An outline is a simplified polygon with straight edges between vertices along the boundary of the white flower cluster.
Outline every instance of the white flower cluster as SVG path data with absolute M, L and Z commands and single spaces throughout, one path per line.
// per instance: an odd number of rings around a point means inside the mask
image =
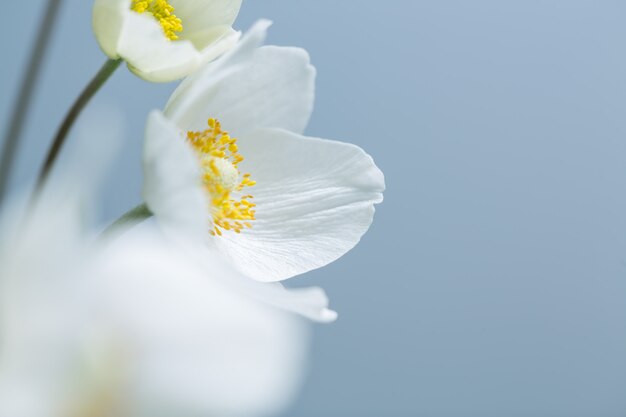
M 135 74 L 149 81 L 171 81 L 185 76 L 162 111 L 154 110 L 147 116 L 143 162 L 143 204 L 103 234 L 87 228 L 84 219 L 94 205 L 98 179 L 104 175 L 107 149 L 92 150 L 60 168 L 58 176 L 47 179 L 34 197 L 5 204 L 0 222 L 0 417 L 48 417 L 269 416 L 281 411 L 298 391 L 306 364 L 309 335 L 308 321 L 329 322 L 337 319 L 322 288 L 287 289 L 279 282 L 325 265 L 339 258 L 357 244 L 372 222 L 375 204 L 381 202 L 385 179 L 369 155 L 355 145 L 303 135 L 313 109 L 315 72 L 304 49 L 263 45 L 269 21 L 259 21 L 243 36 L 231 29 L 242 0 L 94 0 L 93 27 L 101 47 L 111 60 L 124 60 Z

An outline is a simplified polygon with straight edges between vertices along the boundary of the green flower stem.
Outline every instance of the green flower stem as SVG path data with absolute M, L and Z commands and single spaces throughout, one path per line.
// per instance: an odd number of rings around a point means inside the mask
M 148 218 L 152 216 L 153 214 L 145 203 L 140 205 L 135 207 L 124 214 L 105 229 L 102 233 L 103 236 L 107 236 L 122 228 L 128 227 L 132 225 Z
M 44 163 L 37 179 L 36 192 L 40 190 L 53 166 L 60 151 L 71 128 L 83 109 L 84 109 L 94 95 L 115 71 L 121 65 L 122 59 L 113 60 L 109 59 L 105 63 L 79 96 L 69 111 L 59 129 L 49 150 Z
M 11 172 L 23 127 L 30 105 L 35 87 L 39 78 L 51 36 L 62 0 L 49 0 L 41 22 L 35 43 L 30 56 L 27 68 L 20 87 L 16 104 L 11 115 L 9 125 L 4 134 L 2 153 L 0 157 L 0 205 L 4 199 L 8 186 L 9 176 Z

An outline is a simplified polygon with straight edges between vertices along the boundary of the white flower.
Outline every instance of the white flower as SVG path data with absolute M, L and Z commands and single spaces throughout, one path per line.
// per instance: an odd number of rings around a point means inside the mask
M 100 46 L 107 56 L 112 59 L 124 59 L 132 71 L 146 80 L 158 82 L 166 82 L 181 78 L 191 73 L 201 65 L 216 58 L 234 45 L 240 34 L 231 27 L 239 11 L 241 0 L 95 0 L 93 10 L 93 29 Z
M 385 179 L 370 156 L 357 146 L 345 143 L 302 136 L 313 108 L 315 72 L 305 51 L 297 48 L 266 46 L 261 48 L 269 22 L 263 21 L 253 27 L 235 48 L 218 60 L 183 81 L 171 97 L 163 113 L 153 112 L 148 118 L 144 154 L 144 199 L 162 228 L 172 233 L 183 230 L 207 242 L 209 248 L 218 252 L 245 275 L 264 282 L 283 280 L 330 263 L 352 248 L 370 226 L 374 213 L 374 205 L 382 200 Z
M 236 288 L 237 277 L 232 269 L 216 260 L 208 260 L 210 267 L 195 264 L 200 258 L 192 256 L 193 249 L 185 252 L 143 229 L 115 243 L 101 260 L 92 288 L 100 294 L 94 305 L 96 312 L 92 326 L 100 330 L 93 351 L 96 361 L 92 374 L 116 383 L 118 415 L 122 417 L 195 416 L 268 416 L 281 411 L 293 398 L 300 386 L 308 351 L 308 326 L 302 319 L 254 298 Z

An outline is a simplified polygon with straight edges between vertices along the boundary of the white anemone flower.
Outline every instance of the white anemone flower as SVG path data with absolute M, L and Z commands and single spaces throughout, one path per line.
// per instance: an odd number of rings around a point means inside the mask
M 148 118 L 144 151 L 144 200 L 162 228 L 172 233 L 183 230 L 199 239 L 211 250 L 216 251 L 245 275 L 261 282 L 279 281 L 325 265 L 337 259 L 357 244 L 372 222 L 375 204 L 382 201 L 384 177 L 369 155 L 353 144 L 302 136 L 313 108 L 315 69 L 310 65 L 308 55 L 302 48 L 261 46 L 270 23 L 262 20 L 250 30 L 233 50 L 183 81 L 171 97 L 163 113 L 155 111 Z
M 111 59 L 124 59 L 135 74 L 149 81 L 164 82 L 175 80 L 187 76 L 203 64 L 216 58 L 234 45 L 240 36 L 231 26 L 238 14 L 242 0 L 95 0 L 93 10 L 93 29 L 102 50 Z

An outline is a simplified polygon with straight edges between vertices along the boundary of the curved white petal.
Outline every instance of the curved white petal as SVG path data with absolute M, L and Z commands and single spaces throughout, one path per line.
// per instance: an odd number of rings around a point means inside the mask
M 374 204 L 381 202 L 384 188 L 384 177 L 369 155 L 357 146 L 333 141 L 305 137 L 277 129 L 261 129 L 241 137 L 238 143 L 240 152 L 248 158 L 240 165 L 242 172 L 250 172 L 257 185 L 246 190 L 254 196 L 257 212 L 252 229 L 245 229 L 241 234 L 229 233 L 214 239 L 216 246 L 232 264 L 246 275 L 260 281 L 275 281 L 285 279 L 325 265 L 335 260 L 355 246 L 371 224 L 374 213 Z
M 200 54 L 190 41 L 183 40 L 171 41 L 164 36 L 162 29 L 156 20 L 146 13 L 140 14 L 129 9 L 124 11 L 123 25 L 118 43 L 118 54 L 127 61 L 131 70 L 140 77 L 152 82 L 168 82 L 184 77 L 196 70 L 202 61 Z
M 167 114 L 171 117 L 176 113 L 180 112 L 181 101 L 187 101 L 193 99 L 198 80 L 210 78 L 220 78 L 214 75 L 223 72 L 225 67 L 235 65 L 250 58 L 256 49 L 264 42 L 267 35 L 267 30 L 273 22 L 263 19 L 256 22 L 232 48 L 218 60 L 209 65 L 205 65 L 184 79 L 175 90 L 170 97 L 166 106 Z
M 241 0 L 198 0 L 194 1 L 184 0 L 169 0 L 169 2 L 174 8 L 175 14 L 181 19 L 183 26 L 183 31 L 180 36 L 181 39 L 191 40 L 198 50 L 202 50 L 212 42 L 216 41 L 232 24 L 235 20 L 239 12 L 241 5 Z M 215 31 L 215 28 L 221 28 L 212 35 L 206 32 Z M 216 36 L 219 31 L 223 32 L 218 36 Z
M 201 58 L 201 63 L 205 64 L 214 60 L 234 47 L 237 43 L 241 36 L 241 31 L 236 31 L 230 27 L 219 27 L 212 30 L 211 33 L 206 34 L 207 36 L 216 37 L 216 39 L 207 46 L 200 50 Z
M 115 59 L 119 58 L 118 49 L 118 44 L 124 22 L 125 12 L 130 6 L 130 0 L 95 0 L 92 12 L 92 22 L 94 33 L 99 44 L 104 53 L 111 59 Z
M 324 290 L 318 287 L 298 288 L 285 288 L 281 283 L 255 281 L 239 273 L 232 273 L 227 276 L 227 280 L 224 284 L 239 292 L 268 305 L 303 316 L 311 320 L 323 323 L 331 322 L 337 320 L 337 313 L 329 308 L 329 300 Z M 232 268 L 232 266 L 226 267 L 227 263 L 220 254 L 211 247 L 207 250 L 200 249 L 191 242 L 178 240 L 177 244 L 183 244 L 183 252 L 196 255 L 194 260 L 202 270 L 210 271 L 217 265 L 225 265 L 221 268 Z
M 206 67 L 179 86 L 166 106 L 164 114 L 184 130 L 203 130 L 209 117 L 216 117 L 233 136 L 242 135 L 251 130 L 264 127 L 277 127 L 296 132 L 303 132 L 309 120 L 313 108 L 314 94 L 315 68 L 309 64 L 309 57 L 305 50 L 297 48 L 267 46 L 251 50 L 247 44 L 254 42 L 249 41 L 213 64 Z M 254 30 L 257 35 L 265 34 L 258 29 Z
M 335 321 L 338 316 L 336 312 L 328 308 L 329 302 L 328 298 L 324 290 L 318 287 L 314 287 L 287 289 L 281 283 L 262 282 L 256 281 L 242 276 L 238 283 L 240 291 L 244 292 L 261 301 L 287 311 L 295 313 L 314 321 L 322 323 L 327 323 Z
M 201 239 L 207 239 L 209 226 L 208 216 L 209 211 L 208 202 L 201 185 L 201 177 L 200 168 L 196 156 L 186 142 L 180 131 L 158 111 L 152 111 L 147 120 L 143 157 L 144 180 L 142 193 L 144 200 L 154 214 L 158 223 L 166 233 L 181 233 Z

